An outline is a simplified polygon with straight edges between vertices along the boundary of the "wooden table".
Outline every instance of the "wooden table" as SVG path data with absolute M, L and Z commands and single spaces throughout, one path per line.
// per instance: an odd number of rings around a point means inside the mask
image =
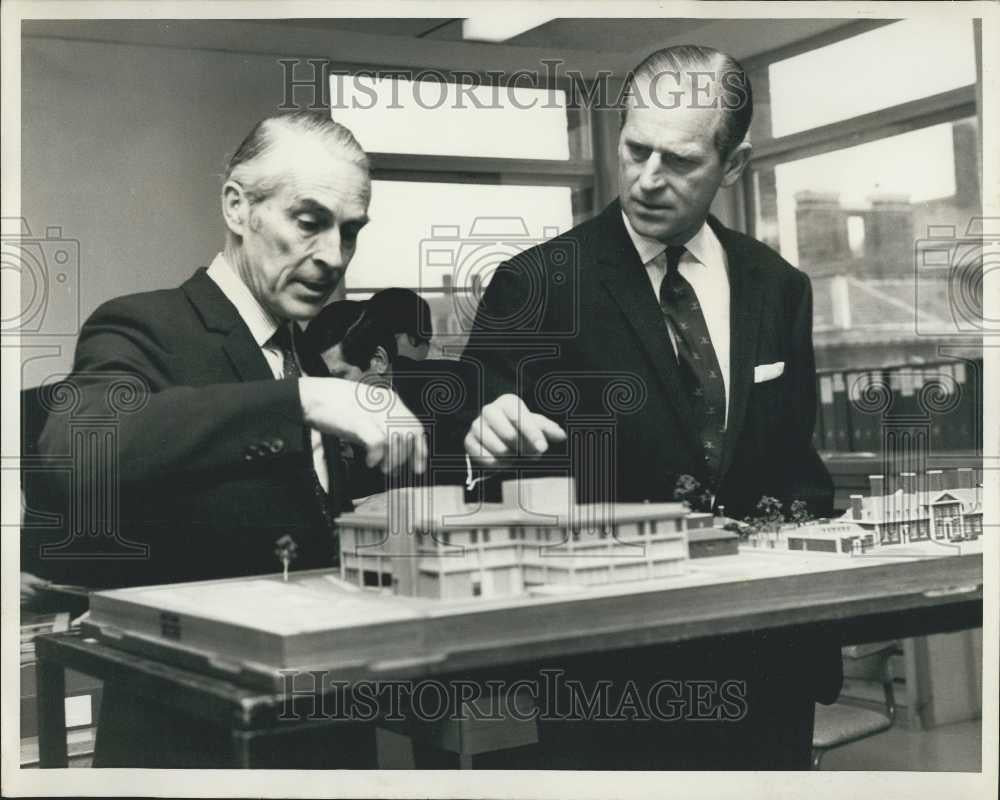
M 723 592 L 704 585 L 672 590 L 685 600 L 676 610 L 640 624 L 608 629 L 507 649 L 501 654 L 486 649 L 441 662 L 439 675 L 486 668 L 499 663 L 527 663 L 553 654 L 574 655 L 654 644 L 672 644 L 745 631 L 778 630 L 793 636 L 800 632 L 835 637 L 845 644 L 924 635 L 982 626 L 982 554 L 849 566 L 824 572 L 727 583 Z M 181 668 L 144 655 L 127 652 L 78 633 L 42 635 L 37 641 L 40 767 L 65 767 L 67 762 L 64 709 L 64 670 L 69 668 L 120 684 L 140 695 L 164 699 L 172 707 L 228 729 L 231 746 L 228 754 L 220 754 L 219 766 L 254 767 L 251 745 L 255 737 L 283 732 L 300 725 L 317 726 L 322 722 L 278 722 L 283 709 L 310 708 L 316 697 L 288 697 L 283 694 L 244 687 L 226 679 Z M 428 677 L 428 664 L 415 664 L 415 676 Z M 403 677 L 405 670 L 395 669 L 393 677 Z

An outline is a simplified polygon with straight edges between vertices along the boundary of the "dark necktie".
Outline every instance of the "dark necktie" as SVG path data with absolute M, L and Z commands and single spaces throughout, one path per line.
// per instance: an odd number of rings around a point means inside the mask
M 686 249 L 682 246 L 670 246 L 657 258 L 666 263 L 666 275 L 660 287 L 660 303 L 668 323 L 674 334 L 682 382 L 687 391 L 695 418 L 694 422 L 702 443 L 705 463 L 714 482 L 717 477 L 725 431 L 726 398 L 723 377 L 698 299 L 692 287 L 679 272 L 679 263 Z
M 303 432 L 305 449 L 308 454 L 308 479 L 322 515 L 323 521 L 329 531 L 335 530 L 334 519 L 337 515 L 337 510 L 334 506 L 334 485 L 336 472 L 331 463 L 330 455 L 326 452 L 328 447 L 334 447 L 334 457 L 339 447 L 339 442 L 331 437 L 324 444 L 324 455 L 328 468 L 328 479 L 331 491 L 324 490 L 313 465 L 312 456 L 313 452 L 311 430 L 305 426 Z M 301 378 L 303 374 L 296 357 L 290 324 L 281 324 L 271 337 L 270 343 L 278 347 L 282 356 L 282 373 L 284 378 Z

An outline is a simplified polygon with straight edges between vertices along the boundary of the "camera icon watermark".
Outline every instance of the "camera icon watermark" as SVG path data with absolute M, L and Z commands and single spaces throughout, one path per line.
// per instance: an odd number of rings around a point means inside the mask
M 1000 318 L 987 315 L 983 298 L 1000 296 L 1000 218 L 976 217 L 971 219 L 964 232 L 954 225 L 928 225 L 927 236 L 915 242 L 915 279 L 916 331 L 918 335 L 939 337 L 946 336 L 1000 335 Z
M 65 238 L 59 226 L 46 227 L 44 236 L 34 236 L 25 218 L 6 218 L 2 219 L 2 242 L 0 246 L 0 271 L 3 289 L 1 329 L 3 334 L 24 334 L 54 336 L 76 335 L 80 325 L 80 249 L 78 240 Z
M 481 330 L 508 338 L 540 335 L 542 320 L 550 322 L 544 333 L 549 339 L 576 335 L 579 327 L 577 297 L 579 260 L 575 241 L 557 238 L 560 230 L 554 226 L 543 226 L 541 237 L 532 236 L 524 219 L 520 217 L 483 217 L 475 219 L 468 232 L 463 235 L 459 225 L 433 225 L 430 236 L 420 242 L 420 287 L 422 291 L 442 291 L 452 299 L 452 312 L 448 330 L 437 333 L 464 339 L 472 329 L 478 313 Z M 500 266 L 516 259 L 511 265 L 512 289 L 500 308 L 480 309 L 481 298 Z M 546 311 L 557 297 L 566 314 L 547 315 Z

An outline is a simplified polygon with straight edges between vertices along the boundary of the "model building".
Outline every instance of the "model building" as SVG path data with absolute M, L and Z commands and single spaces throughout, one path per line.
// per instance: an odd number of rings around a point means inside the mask
M 952 473 L 951 488 L 944 488 L 945 474 L 940 470 L 928 470 L 923 481 L 919 483 L 917 473 L 905 472 L 900 474 L 900 486 L 892 493 L 885 493 L 884 475 L 870 475 L 870 496 L 866 498 L 856 495 L 852 496 L 852 508 L 845 515 L 866 531 L 871 531 L 880 545 L 914 542 L 922 540 L 951 541 L 979 538 L 983 530 L 982 487 L 974 481 L 974 471 L 970 468 L 959 468 Z
M 496 597 L 565 591 L 569 588 L 666 577 L 683 573 L 689 556 L 687 531 L 713 528 L 714 520 L 710 513 L 691 513 L 683 503 L 577 504 L 572 478 L 531 478 L 503 482 L 501 503 L 465 504 L 462 486 L 441 486 L 394 489 L 339 517 L 342 578 L 363 587 L 377 587 L 397 594 L 448 599 L 479 596 Z
M 975 484 L 972 468 L 958 468 L 950 477 L 951 488 L 945 488 L 945 474 L 940 470 L 928 470 L 920 481 L 916 473 L 904 472 L 899 475 L 898 486 L 892 493 L 885 490 L 885 475 L 869 475 L 870 496 L 851 495 L 851 508 L 837 519 L 819 519 L 799 525 L 784 524 L 771 533 L 758 534 L 751 543 L 758 547 L 821 552 L 859 554 L 886 547 L 924 542 L 948 543 L 978 539 L 983 531 L 982 486 Z

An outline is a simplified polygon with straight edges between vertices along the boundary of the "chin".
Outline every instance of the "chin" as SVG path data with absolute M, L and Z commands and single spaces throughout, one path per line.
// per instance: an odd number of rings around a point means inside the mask
M 640 219 L 637 225 L 635 221 L 632 222 L 633 228 L 640 234 L 646 237 L 658 240 L 665 240 L 676 234 L 677 226 L 666 222 L 659 223 L 644 221 Z
M 317 315 L 324 305 L 326 301 L 318 301 L 314 302 L 301 300 L 289 299 L 282 303 L 280 308 L 281 314 L 284 318 L 302 321 L 306 321 L 311 319 Z

